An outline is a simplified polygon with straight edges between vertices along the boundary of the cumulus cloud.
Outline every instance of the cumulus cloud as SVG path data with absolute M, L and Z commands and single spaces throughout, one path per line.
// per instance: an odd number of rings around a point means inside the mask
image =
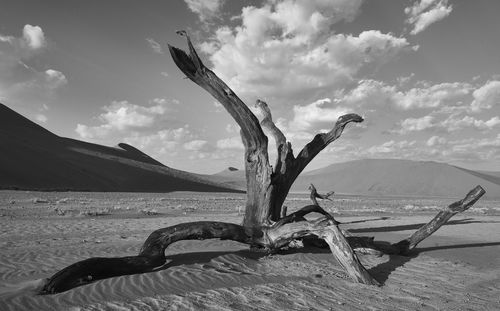
M 35 115 L 35 120 L 42 123 L 46 123 L 48 119 L 46 115 L 42 114 L 39 114 Z
M 160 44 L 158 42 L 151 38 L 146 38 L 146 40 L 148 43 L 150 47 L 154 52 L 158 54 L 162 54 L 164 53 L 162 48 Z
M 77 125 L 76 131 L 83 139 L 101 139 L 115 132 L 123 132 L 129 130 L 137 130 L 141 128 L 145 128 L 152 127 L 156 121 L 160 120 L 160 117 L 165 115 L 168 110 L 169 112 L 169 104 L 166 100 L 160 99 L 155 99 L 150 106 L 141 106 L 129 103 L 128 101 L 114 101 L 109 105 L 102 108 L 105 112 L 99 115 L 98 119 L 102 124 L 95 126 L 89 126 L 81 124 Z
M 471 138 L 452 140 L 436 135 L 432 136 L 427 140 L 403 140 L 399 141 L 393 140 L 375 144 L 367 148 L 365 148 L 352 144 L 348 144 L 341 146 L 336 145 L 328 148 L 330 152 L 335 152 L 339 161 L 347 161 L 356 159 L 373 158 L 386 158 L 407 159 L 427 161 L 429 160 L 449 163 L 479 161 L 496 161 L 500 160 L 500 134 L 494 137 L 475 139 L 477 138 Z
M 495 128 L 500 126 L 500 118 L 497 116 L 493 117 L 488 120 L 484 121 L 484 120 L 477 119 L 471 116 L 465 116 L 461 118 L 454 116 L 456 115 L 452 115 L 438 125 L 450 132 L 454 131 L 458 131 L 464 129 L 474 129 L 482 131 L 491 130 Z
M 185 141 L 192 139 L 193 135 L 187 126 L 179 127 L 180 128 L 164 129 L 146 134 L 135 132 L 130 133 L 124 140 L 125 142 L 145 151 L 149 154 L 155 157 L 172 156 L 176 154 Z
M 50 69 L 49 69 L 45 71 L 45 76 L 46 86 L 51 89 L 56 89 L 62 86 L 63 85 L 67 84 L 67 79 L 65 75 L 61 72 L 56 70 Z
M 485 109 L 491 109 L 492 107 L 500 105 L 500 81 L 495 80 L 493 81 L 489 81 L 481 87 L 477 89 L 473 92 L 473 97 L 474 99 L 471 105 L 471 109 L 475 112 L 479 112 Z
M 46 42 L 44 33 L 41 27 L 37 26 L 33 26 L 27 23 L 23 28 L 22 37 L 17 37 L 5 35 L 0 34 L 0 42 L 4 42 L 8 43 L 12 46 L 19 52 L 26 56 L 29 52 L 38 50 L 46 46 Z
M 24 26 L 23 31 L 23 37 L 29 48 L 34 49 L 38 49 L 44 46 L 45 46 L 45 39 L 44 34 L 40 26 L 33 26 L 28 24 Z
M 323 127 L 331 128 L 334 123 L 340 116 L 349 112 L 347 108 L 343 107 L 338 107 L 331 105 L 332 101 L 328 98 L 324 98 L 316 101 L 308 105 L 302 106 L 293 106 L 294 117 L 290 123 L 296 130 L 302 130 L 306 131 L 312 129 L 317 129 Z
M 442 83 L 431 85 L 425 85 L 422 87 L 413 88 L 405 92 L 397 93 L 395 98 L 398 105 L 404 109 L 423 108 L 433 108 L 446 105 L 457 105 L 460 101 L 462 99 L 471 92 L 472 86 L 467 83 L 456 82 L 452 83 Z
M 402 121 L 398 125 L 398 129 L 390 131 L 391 133 L 404 134 L 426 130 L 438 130 L 448 132 L 454 132 L 469 129 L 469 130 L 486 131 L 492 130 L 500 126 L 500 118 L 496 116 L 486 120 L 477 119 L 468 115 L 463 116 L 463 113 L 455 113 L 443 120 L 437 121 L 434 116 L 427 116 L 419 118 L 408 118 Z
M 446 82 L 434 84 L 420 81 L 415 83 L 416 87 L 406 89 L 400 85 L 390 85 L 384 82 L 368 79 L 359 81 L 355 87 L 348 91 L 342 91 L 337 94 L 335 102 L 346 107 L 378 107 L 386 105 L 390 105 L 400 109 L 408 111 L 415 110 L 436 109 L 444 113 L 454 112 L 455 110 L 465 112 L 480 112 L 484 110 L 490 109 L 500 103 L 500 81 L 489 81 L 482 85 L 475 85 L 465 82 Z
M 446 138 L 435 135 L 431 137 L 426 141 L 426 145 L 430 147 L 436 146 L 438 145 L 442 145 L 446 143 L 447 141 L 447 139 Z
M 224 0 L 184 0 L 190 10 L 194 13 L 198 15 L 199 19 L 203 22 L 208 21 L 212 19 L 217 16 L 221 9 L 224 3 Z
M 299 1 L 285 0 L 267 2 L 261 7 L 250 6 L 243 8 L 241 15 L 241 25 L 234 27 L 221 27 L 215 32 L 214 39 L 201 45 L 203 51 L 209 53 L 215 72 L 232 87 L 245 96 L 268 96 L 295 97 L 304 93 L 329 89 L 334 86 L 344 86 L 363 68 L 377 67 L 390 60 L 401 51 L 409 47 L 408 40 L 375 30 L 364 31 L 358 35 L 335 34 L 331 29 L 334 24 L 343 20 L 352 20 L 358 11 L 361 1 L 339 0 L 333 3 L 324 1 Z
M 58 89 L 68 83 L 66 76 L 60 71 L 53 69 L 47 69 L 41 70 L 26 64 L 30 61 L 37 60 L 38 55 L 44 51 L 47 44 L 44 33 L 41 27 L 27 24 L 23 28 L 21 37 L 0 34 L 0 100 L 4 101 L 13 106 L 22 105 L 31 110 L 32 118 L 40 122 L 46 122 L 48 118 L 45 114 L 38 113 L 54 98 Z M 44 65 L 45 69 L 49 66 Z
M 242 141 L 241 142 L 241 137 L 237 136 L 233 137 L 219 140 L 215 143 L 218 149 L 228 149 L 243 150 L 244 148 Z
M 449 15 L 452 11 L 452 4 L 448 5 L 448 0 L 419 0 L 414 2 L 413 6 L 405 8 L 405 13 L 407 16 L 406 23 L 410 24 L 413 28 L 410 33 L 413 35 L 415 35 L 423 31 L 427 28 L 432 24 L 443 19 Z
M 399 133 L 403 134 L 414 131 L 421 131 L 433 127 L 434 125 L 433 126 L 434 117 L 430 116 L 423 116 L 425 117 L 417 118 L 408 118 L 402 121 L 401 124 L 401 128 L 399 132 Z
M 184 143 L 183 145 L 184 149 L 191 151 L 200 151 L 207 150 L 209 146 L 208 141 L 204 140 L 201 140 L 197 139 L 198 140 L 194 140 Z

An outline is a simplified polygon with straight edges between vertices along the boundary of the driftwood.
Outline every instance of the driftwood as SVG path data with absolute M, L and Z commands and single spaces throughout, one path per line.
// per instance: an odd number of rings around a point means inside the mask
M 241 128 L 241 135 L 245 150 L 245 165 L 247 185 L 247 199 L 243 225 L 208 221 L 185 223 L 157 230 L 150 234 L 137 256 L 106 258 L 90 258 L 68 266 L 47 279 L 40 293 L 45 294 L 57 293 L 104 278 L 152 271 L 165 265 L 166 258 L 164 252 L 169 245 L 179 240 L 208 239 L 218 238 L 237 241 L 258 248 L 273 252 L 288 245 L 295 240 L 316 238 L 325 241 L 335 257 L 355 282 L 373 285 L 379 284 L 361 264 L 355 252 L 406 254 L 420 242 L 434 232 L 456 213 L 466 210 L 484 194 L 484 190 L 479 186 L 472 190 L 464 199 L 449 206 L 447 210 L 441 212 L 428 224 L 424 226 L 408 239 L 388 246 L 373 241 L 373 238 L 356 237 L 338 227 L 339 223 L 317 203 L 317 198 L 329 200 L 333 192 L 323 195 L 319 194 L 314 186 L 310 187 L 312 204 L 288 215 L 283 203 L 293 182 L 313 158 L 329 144 L 340 137 L 346 125 L 352 122 L 362 122 L 363 118 L 356 114 L 348 114 L 340 117 L 329 132 L 317 134 L 295 157 L 290 142 L 286 142 L 286 137 L 273 122 L 270 110 L 265 102 L 258 100 L 256 106 L 263 114 L 261 122 L 225 83 L 203 64 L 185 31 L 180 31 L 179 34 L 186 37 L 189 49 L 189 55 L 177 48 L 169 46 L 170 53 L 175 63 L 188 78 L 206 90 L 222 104 Z M 262 129 L 271 133 L 275 140 L 278 154 L 274 168 L 270 165 L 268 157 L 268 139 Z M 309 221 L 304 217 L 313 212 L 320 214 L 319 218 Z

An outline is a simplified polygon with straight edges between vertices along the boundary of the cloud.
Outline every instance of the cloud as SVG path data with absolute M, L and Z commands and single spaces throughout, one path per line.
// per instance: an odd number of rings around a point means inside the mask
M 56 89 L 62 86 L 63 85 L 67 84 L 67 79 L 63 73 L 59 71 L 51 69 L 49 69 L 45 71 L 45 79 L 47 87 L 51 89 Z
M 500 102 L 500 81 L 489 81 L 481 86 L 476 86 L 466 82 L 446 82 L 434 84 L 423 81 L 418 81 L 415 83 L 416 87 L 404 90 L 404 86 L 398 85 L 390 85 L 384 82 L 368 79 L 359 81 L 355 87 L 348 91 L 343 90 L 336 94 L 335 102 L 346 107 L 363 107 L 367 108 L 371 107 L 392 106 L 401 110 L 406 111 L 432 109 L 439 108 L 440 112 L 447 113 L 452 112 L 456 110 L 470 112 L 477 112 L 491 108 Z
M 332 102 L 329 98 L 325 98 L 316 101 L 308 105 L 302 106 L 294 106 L 293 108 L 294 116 L 289 125 L 289 127 L 293 125 L 294 129 L 307 131 L 308 130 L 327 127 L 329 130 L 339 117 L 349 112 L 347 108 L 341 107 L 336 107 L 331 104 Z
M 30 52 L 38 50 L 46 46 L 46 42 L 44 33 L 41 27 L 37 26 L 33 26 L 27 23 L 23 28 L 22 37 L 17 38 L 13 36 L 1 35 L 0 33 L 0 42 L 4 42 L 8 43 L 15 48 L 17 52 L 23 54 L 23 57 L 26 57 Z
M 222 7 L 224 3 L 224 0 L 184 0 L 190 10 L 194 13 L 198 15 L 199 19 L 203 22 L 208 21 L 214 18 L 219 14 Z
M 169 111 L 170 103 L 163 99 L 156 99 L 148 106 L 141 106 L 129 103 L 128 101 L 114 101 L 109 105 L 102 108 L 105 112 L 99 115 L 98 120 L 103 124 L 96 126 L 89 126 L 81 124 L 77 124 L 76 131 L 81 138 L 88 139 L 102 139 L 113 133 L 120 132 L 124 132 L 132 130 L 138 130 L 142 128 L 150 128 L 158 121 Z
M 430 116 L 423 116 L 425 117 L 417 118 L 408 118 L 402 121 L 401 122 L 401 128 L 398 132 L 401 134 L 403 134 L 414 131 L 420 131 L 431 128 L 434 126 L 433 121 L 434 121 L 434 117 Z
M 45 46 L 45 39 L 44 34 L 42 30 L 39 26 L 33 26 L 28 24 L 24 26 L 23 31 L 23 37 L 28 47 L 35 50 L 35 49 L 39 49 Z
M 201 151 L 209 149 L 209 146 L 208 141 L 204 140 L 193 140 L 183 144 L 184 149 L 191 151 Z
M 471 105 L 472 112 L 479 112 L 485 109 L 491 109 L 492 107 L 500 105 L 500 81 L 495 80 L 486 82 L 483 86 L 473 91 L 473 97 L 474 99 Z
M 492 129 L 500 126 L 500 118 L 497 116 L 493 117 L 486 121 L 477 119 L 473 117 L 469 116 L 465 116 L 462 118 L 458 118 L 452 115 L 438 125 L 450 132 L 455 131 L 466 129 L 474 129 L 482 131 L 492 130 Z
M 232 87 L 244 96 L 278 96 L 288 98 L 294 98 L 322 90 L 327 91 L 334 87 L 342 87 L 351 82 L 361 69 L 375 69 L 392 59 L 403 50 L 409 50 L 409 44 L 406 39 L 372 30 L 362 32 L 356 36 L 348 34 L 335 34 L 332 30 L 332 26 L 339 21 L 353 19 L 360 8 L 361 1 L 339 0 L 334 3 L 323 1 L 296 1 L 287 0 L 266 2 L 262 7 L 248 6 L 242 9 L 241 24 L 232 28 L 227 26 L 218 28 L 212 40 L 201 45 L 203 51 L 209 53 L 215 72 Z
M 163 129 L 149 134 L 145 134 L 134 132 L 124 138 L 125 142 L 138 148 L 155 157 L 172 156 L 176 155 L 183 143 L 188 140 L 193 138 L 193 135 L 187 126 L 169 129 Z
M 46 123 L 48 120 L 48 118 L 43 114 L 38 114 L 35 116 L 35 120 L 42 123 Z
M 228 149 L 243 150 L 244 148 L 242 141 L 241 142 L 241 137 L 237 136 L 233 137 L 219 140 L 215 143 L 218 149 Z
M 443 19 L 449 15 L 452 11 L 452 5 L 448 5 L 448 0 L 420 0 L 414 2 L 413 6 L 405 8 L 405 13 L 407 16 L 406 23 L 410 24 L 413 28 L 410 33 L 413 35 L 420 33 L 432 24 Z
M 445 144 L 447 142 L 446 138 L 435 135 L 435 136 L 430 137 L 426 142 L 426 145 L 430 147 L 434 146 L 441 145 Z
M 14 107 L 21 106 L 25 107 L 31 113 L 31 117 L 39 122 L 46 122 L 48 119 L 46 115 L 39 112 L 52 101 L 56 95 L 57 90 L 68 83 L 66 76 L 60 71 L 54 69 L 44 69 L 50 67 L 46 64 L 41 65 L 38 56 L 44 51 L 47 44 L 44 33 L 41 27 L 27 24 L 23 27 L 22 36 L 18 37 L 0 34 L 0 100 L 5 102 Z M 33 63 L 45 68 L 41 70 L 26 63 Z
M 436 117 L 430 115 L 419 118 L 408 118 L 398 123 L 398 129 L 389 131 L 390 133 L 405 134 L 412 132 L 416 132 L 433 129 L 434 130 L 440 130 L 448 132 L 454 132 L 464 130 L 469 130 L 488 131 L 498 127 L 500 127 L 500 117 L 496 116 L 486 120 L 477 119 L 469 115 L 459 116 L 463 114 L 461 113 L 455 113 L 442 120 L 436 120 Z
M 494 162 L 500 160 L 500 134 L 494 137 L 475 139 L 477 138 L 471 138 L 452 140 L 435 135 L 426 140 L 419 141 L 415 140 L 400 140 L 402 141 L 391 140 L 373 145 L 367 148 L 361 147 L 353 144 L 335 145 L 328 147 L 326 151 L 335 154 L 338 161 L 346 161 L 358 159 L 373 158 L 385 158 L 408 159 L 424 161 L 439 161 L 449 163 L 483 161 L 489 161 Z
M 472 87 L 469 83 L 456 82 L 452 83 L 442 83 L 431 85 L 426 84 L 424 87 L 417 87 L 401 93 L 395 94 L 395 98 L 397 105 L 405 109 L 424 108 L 433 108 L 446 105 L 458 105 L 461 99 L 462 99 L 471 92 Z
M 231 123 L 226 125 L 225 129 L 227 133 L 237 133 L 241 130 L 240 129 L 239 125 L 238 125 L 234 123 Z
M 146 38 L 146 40 L 148 43 L 151 49 L 156 53 L 160 54 L 164 54 L 163 50 L 161 46 L 158 42 L 151 38 Z

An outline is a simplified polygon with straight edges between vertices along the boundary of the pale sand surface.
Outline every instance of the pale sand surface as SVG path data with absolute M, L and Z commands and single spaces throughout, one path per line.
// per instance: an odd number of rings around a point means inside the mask
M 327 249 L 292 249 L 271 255 L 249 251 L 247 246 L 236 242 L 215 240 L 177 242 L 167 249 L 169 264 L 156 272 L 105 279 L 55 295 L 41 296 L 33 294 L 41 281 L 63 267 L 82 259 L 99 256 L 122 256 L 136 254 L 149 233 L 158 228 L 189 221 L 212 220 L 240 223 L 242 217 L 237 211 L 243 200 L 243 196 L 223 194 L 109 194 L 10 192 L 0 191 L 0 310 L 310 310 L 499 310 L 500 303 L 500 216 L 495 213 L 485 214 L 483 208 L 455 216 L 451 222 L 422 243 L 412 257 L 360 255 L 361 261 L 384 286 L 378 287 L 355 284 L 346 275 Z M 356 206 L 349 212 L 340 200 L 332 205 L 345 207 L 337 218 L 344 223 L 342 227 L 358 235 L 375 236 L 376 240 L 396 242 L 410 234 L 434 215 L 435 211 L 419 212 L 418 208 L 381 212 L 381 201 L 374 201 L 377 212 L 360 212 Z M 488 209 L 497 206 L 495 202 L 487 202 Z

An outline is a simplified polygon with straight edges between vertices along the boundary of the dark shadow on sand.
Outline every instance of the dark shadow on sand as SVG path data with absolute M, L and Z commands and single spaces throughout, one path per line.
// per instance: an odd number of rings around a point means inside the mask
M 391 273 L 395 271 L 399 267 L 401 267 L 412 259 L 417 257 L 421 254 L 427 252 L 438 250 L 454 249 L 469 248 L 481 247 L 496 246 L 500 246 L 500 242 L 490 242 L 486 243 L 470 243 L 466 244 L 446 245 L 430 247 L 418 248 L 413 249 L 407 256 L 397 255 L 389 255 L 389 260 L 372 268 L 368 270 L 381 284 L 385 284 Z M 387 242 L 383 242 L 377 241 L 377 243 L 389 243 Z
M 340 224 L 347 224 L 362 223 L 371 221 L 386 220 L 392 218 L 390 217 L 381 217 L 377 218 L 369 219 L 358 220 L 346 222 L 340 222 Z
M 348 229 L 349 232 L 354 233 L 382 232 L 406 231 L 407 230 L 417 230 L 427 223 L 417 223 L 415 224 L 402 225 L 390 226 L 376 227 L 360 228 L 356 228 Z M 447 222 L 444 226 L 451 225 L 461 225 L 465 224 L 484 223 L 497 223 L 494 221 L 479 221 L 472 218 L 464 218 L 466 219 L 451 220 Z
M 417 254 L 437 250 L 453 249 L 468 248 L 482 247 L 495 246 L 500 246 L 500 242 L 489 242 L 485 243 L 473 243 L 465 244 L 449 245 L 437 246 L 431 247 L 417 248 L 412 251 L 416 253 Z

